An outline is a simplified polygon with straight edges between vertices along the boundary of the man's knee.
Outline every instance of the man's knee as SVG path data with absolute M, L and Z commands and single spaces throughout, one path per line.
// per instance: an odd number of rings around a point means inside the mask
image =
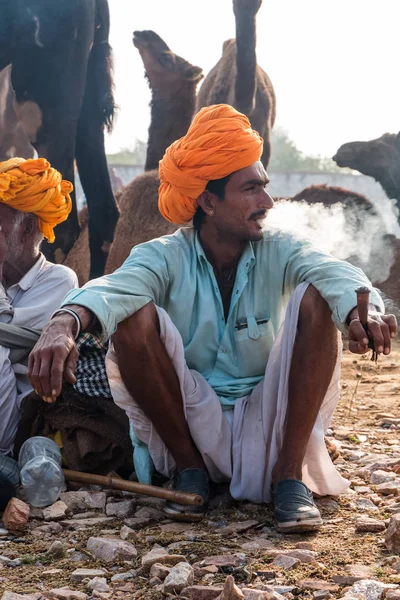
M 310 284 L 307 289 L 302 299 L 300 306 L 300 312 L 299 319 L 305 322 L 310 326 L 318 326 L 323 323 L 326 325 L 332 324 L 332 329 L 334 326 L 331 316 L 331 311 L 328 304 L 316 288 Z
M 150 302 L 135 313 L 118 324 L 117 329 L 113 337 L 113 342 L 117 351 L 120 349 L 128 348 L 132 350 L 139 347 L 147 347 L 155 335 L 159 335 L 159 322 L 156 308 L 154 304 Z

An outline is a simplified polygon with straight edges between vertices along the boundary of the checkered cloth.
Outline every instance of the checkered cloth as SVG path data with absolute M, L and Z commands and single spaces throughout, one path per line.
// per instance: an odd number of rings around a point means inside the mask
M 108 381 L 105 365 L 105 359 L 108 348 L 108 340 L 104 343 L 100 342 L 94 335 L 88 333 L 84 333 L 77 339 L 77 347 L 79 352 L 79 356 L 75 375 L 77 380 L 74 386 L 75 390 L 84 395 L 92 397 L 99 397 L 112 399 L 112 396 Z
M 8 482 L 16 489 L 18 488 L 20 481 L 18 462 L 9 456 L 4 455 L 0 455 L 0 480 L 4 480 Z

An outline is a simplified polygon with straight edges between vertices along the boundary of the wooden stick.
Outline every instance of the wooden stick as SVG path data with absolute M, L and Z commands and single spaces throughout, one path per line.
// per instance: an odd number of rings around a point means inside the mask
M 367 287 L 360 287 L 355 290 L 357 295 L 357 306 L 359 318 L 362 325 L 367 334 L 368 332 L 368 317 L 369 301 L 370 289 Z
M 94 474 L 80 472 L 64 469 L 64 475 L 66 480 L 80 483 L 97 485 L 110 488 L 161 498 L 181 504 L 188 505 L 199 506 L 203 504 L 203 498 L 199 495 L 166 489 L 158 486 L 147 485 L 129 481 L 122 479 Z

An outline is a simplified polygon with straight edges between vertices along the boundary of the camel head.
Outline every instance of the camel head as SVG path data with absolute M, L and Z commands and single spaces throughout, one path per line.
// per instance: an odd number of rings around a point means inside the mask
M 379 138 L 364 142 L 353 142 L 347 143 L 341 146 L 333 157 L 333 159 L 339 167 L 347 167 L 357 170 L 366 175 L 374 177 L 383 187 L 388 197 L 400 199 L 400 133 L 396 135 L 386 133 Z
M 241 15 L 246 16 L 255 16 L 259 10 L 262 4 L 262 0 L 233 0 L 233 10 L 236 17 Z
M 184 59 L 174 54 L 163 40 L 154 32 L 150 30 L 144 31 L 135 31 L 133 35 L 133 43 L 140 53 L 151 86 L 159 84 L 170 84 L 179 80 L 189 81 L 196 85 L 203 77 L 203 73 L 201 68 L 192 65 Z

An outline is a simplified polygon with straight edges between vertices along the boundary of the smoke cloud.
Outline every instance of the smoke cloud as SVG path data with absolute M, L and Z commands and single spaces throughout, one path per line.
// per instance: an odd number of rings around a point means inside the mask
M 400 237 L 400 228 L 398 220 L 398 211 L 394 201 L 388 199 L 374 206 L 377 214 L 373 214 L 369 211 L 343 205 L 338 203 L 328 207 L 322 204 L 309 204 L 305 202 L 295 202 L 288 199 L 277 201 L 274 209 L 270 211 L 266 223 L 267 228 L 272 225 L 282 229 L 292 231 L 311 240 L 318 247 L 343 260 L 347 260 L 364 271 L 374 284 L 378 284 L 388 278 L 395 254 L 390 236 Z

